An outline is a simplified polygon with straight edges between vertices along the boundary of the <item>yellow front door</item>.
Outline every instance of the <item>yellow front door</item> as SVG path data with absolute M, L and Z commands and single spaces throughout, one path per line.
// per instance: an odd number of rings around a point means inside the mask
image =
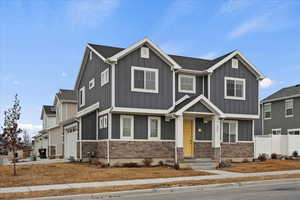
M 193 155 L 194 150 L 193 135 L 193 120 L 184 120 L 184 126 L 183 124 L 184 134 L 184 157 L 192 157 Z

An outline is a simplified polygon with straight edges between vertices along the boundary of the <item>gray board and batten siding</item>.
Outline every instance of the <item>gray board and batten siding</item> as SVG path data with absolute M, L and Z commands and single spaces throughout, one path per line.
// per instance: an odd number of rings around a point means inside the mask
M 96 140 L 96 121 L 97 121 L 96 117 L 96 111 L 95 111 L 81 117 L 81 139 L 84 140 Z

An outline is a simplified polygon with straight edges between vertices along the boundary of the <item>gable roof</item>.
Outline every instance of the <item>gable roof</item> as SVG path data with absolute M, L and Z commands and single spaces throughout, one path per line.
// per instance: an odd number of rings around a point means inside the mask
M 125 49 L 123 48 L 116 47 L 101 45 L 99 45 L 88 43 L 88 45 L 98 52 L 100 54 L 106 59 L 113 56 L 114 55 L 120 52 L 121 51 Z
M 286 99 L 299 96 L 300 98 L 300 84 L 295 85 L 290 87 L 283 88 L 269 96 L 262 100 L 263 103 L 279 100 L 284 99 Z
M 43 113 L 45 112 L 46 115 L 56 115 L 56 107 L 51 105 L 43 105 L 42 107 L 42 111 L 40 119 L 43 119 Z
M 56 94 L 60 101 L 75 101 L 76 103 L 77 99 L 75 90 L 60 89 L 58 93 L 56 93 Z
M 186 111 L 197 103 L 200 102 L 201 102 L 203 106 L 204 106 L 209 110 L 214 113 L 220 115 L 218 116 L 223 117 L 225 116 L 223 112 L 211 102 L 203 95 L 201 93 L 201 95 L 189 98 L 185 98 L 183 101 L 176 105 L 173 111 L 170 112 L 172 113 L 176 113 L 174 114 L 179 115 Z

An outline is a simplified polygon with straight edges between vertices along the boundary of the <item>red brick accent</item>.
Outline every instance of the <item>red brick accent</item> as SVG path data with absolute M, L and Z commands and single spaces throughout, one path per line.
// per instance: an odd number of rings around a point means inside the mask
M 221 155 L 222 159 L 225 158 L 253 158 L 254 156 L 254 143 L 243 143 L 229 144 L 223 143 L 221 145 L 221 149 L 222 153 Z

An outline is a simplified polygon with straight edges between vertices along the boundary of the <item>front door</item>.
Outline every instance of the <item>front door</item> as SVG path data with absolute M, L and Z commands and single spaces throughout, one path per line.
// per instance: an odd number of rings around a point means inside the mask
M 193 157 L 194 148 L 193 137 L 193 120 L 184 120 L 184 126 L 183 124 L 184 134 L 184 157 Z

